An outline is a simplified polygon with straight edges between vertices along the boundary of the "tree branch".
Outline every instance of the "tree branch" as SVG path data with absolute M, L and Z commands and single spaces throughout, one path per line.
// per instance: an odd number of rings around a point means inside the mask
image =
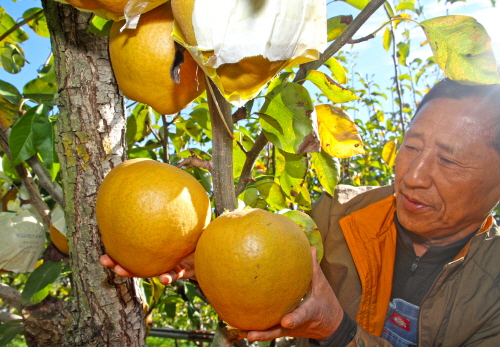
M 0 298 L 8 304 L 16 309 L 20 312 L 21 312 L 22 308 L 22 306 L 20 298 L 21 294 L 18 291 L 11 287 L 5 284 L 1 283 L 0 284 Z
M 293 82 L 303 83 L 308 71 L 315 70 L 322 66 L 326 61 L 341 49 L 344 45 L 349 42 L 357 31 L 366 21 L 386 0 L 371 0 L 366 6 L 358 15 L 351 24 L 349 24 L 345 30 L 323 53 L 318 60 L 307 63 L 301 65 Z
M 354 39 L 347 42 L 349 44 L 355 44 L 370 40 L 370 39 L 375 38 L 375 36 L 374 34 L 370 34 L 366 36 L 358 39 Z
M 213 167 L 212 174 L 216 214 L 220 215 L 225 211 L 232 211 L 236 209 L 236 203 L 234 187 L 233 168 L 233 123 L 232 119 L 231 106 L 221 94 L 213 82 L 207 78 L 207 96 L 212 127 L 212 140 L 213 144 L 212 155 L 212 163 Z
M 0 323 L 6 323 L 13 320 L 21 320 L 22 318 L 21 316 L 11 313 L 7 311 L 0 311 Z
M 184 166 L 193 167 L 197 167 L 205 169 L 209 171 L 210 173 L 213 170 L 212 161 L 209 161 L 199 158 L 194 154 L 189 157 L 185 159 L 177 165 L 178 168 L 182 168 Z
M 50 173 L 45 166 L 40 160 L 38 156 L 35 155 L 26 160 L 38 178 L 38 182 L 41 187 L 44 188 L 59 205 L 64 206 L 63 192 L 62 188 L 56 181 L 52 181 Z
M 249 181 L 252 176 L 252 170 L 260 154 L 268 142 L 266 137 L 262 131 L 257 138 L 251 149 L 246 153 L 246 158 L 237 186 L 235 193 L 237 197 L 244 191 Z
M 393 51 L 392 57 L 394 68 L 394 81 L 396 86 L 396 90 L 398 95 L 399 101 L 399 113 L 402 130 L 402 134 L 404 137 L 405 133 L 405 130 L 403 110 L 403 98 L 401 86 L 399 82 L 399 72 L 398 74 L 396 55 L 397 55 L 396 48 L 396 44 L 394 32 L 394 31 L 391 25 L 391 35 Z
M 50 210 L 48 206 L 33 186 L 26 169 L 22 164 L 20 164 L 15 166 L 15 170 L 25 186 L 30 196 L 30 203 L 36 210 L 42 219 L 45 225 L 48 227 L 50 226 L 50 218 L 48 215 L 49 210 Z M 11 155 L 10 150 L 8 144 L 8 137 L 4 132 L 0 130 L 0 144 L 4 152 L 11 161 Z
M 27 18 L 20 22 L 15 25 L 6 31 L 4 34 L 0 35 L 0 42 L 4 40 L 6 38 L 12 33 L 23 26 L 24 25 L 32 20 L 36 19 L 38 17 L 42 14 L 43 14 L 43 10 L 39 10 L 41 11 L 36 12 Z

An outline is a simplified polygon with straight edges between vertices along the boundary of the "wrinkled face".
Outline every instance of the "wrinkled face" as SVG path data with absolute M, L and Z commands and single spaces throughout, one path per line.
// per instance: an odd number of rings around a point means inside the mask
M 500 155 L 491 145 L 496 129 L 493 125 L 493 119 L 500 111 L 491 105 L 485 105 L 475 98 L 457 100 L 446 98 L 438 98 L 427 103 L 418 113 L 405 137 L 396 159 L 395 183 L 397 211 L 398 219 L 404 227 L 426 238 L 439 239 L 447 243 L 457 241 L 479 228 L 500 198 Z

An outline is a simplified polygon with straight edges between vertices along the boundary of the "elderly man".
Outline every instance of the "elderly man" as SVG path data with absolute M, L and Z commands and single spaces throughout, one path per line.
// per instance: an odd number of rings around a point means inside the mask
M 439 346 L 446 347 L 469 346 L 500 346 L 500 232 L 491 215 L 500 198 L 500 86 L 465 86 L 446 79 L 439 83 L 425 96 L 397 155 L 394 186 L 373 189 L 339 186 L 334 197 L 323 195 L 313 209 L 313 215 L 323 236 L 325 255 L 320 267 L 316 264 L 309 294 L 296 310 L 282 318 L 281 325 L 265 331 L 252 331 L 245 334 L 249 340 L 266 340 L 282 336 L 306 337 L 298 343 L 332 347 L 357 346 Z M 178 278 L 192 276 L 192 269 L 186 261 L 177 270 L 159 277 L 166 283 Z M 116 266 L 106 257 L 101 261 L 108 266 Z M 118 265 L 114 271 L 126 274 Z
M 437 84 L 422 101 L 397 155 L 394 187 L 383 187 L 359 193 L 361 189 L 340 187 L 335 197 L 324 195 L 314 208 L 313 214 L 323 236 L 325 255 L 320 271 L 316 271 L 309 296 L 298 309 L 282 318 L 281 326 L 266 332 L 248 332 L 248 339 L 263 340 L 282 335 L 315 338 L 310 344 L 324 346 L 443 346 L 500 346 L 500 232 L 491 215 L 500 198 L 500 86 L 464 86 L 447 79 Z

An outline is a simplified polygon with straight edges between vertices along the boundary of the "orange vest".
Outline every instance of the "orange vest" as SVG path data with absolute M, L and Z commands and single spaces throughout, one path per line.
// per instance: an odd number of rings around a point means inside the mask
M 360 278 L 362 289 L 361 300 L 356 321 L 369 333 L 376 336 L 381 336 L 384 325 L 391 296 L 396 249 L 396 243 L 397 231 L 394 219 L 395 205 L 395 197 L 392 195 L 386 198 L 354 212 L 342 218 L 339 222 Z M 492 216 L 489 216 L 481 228 L 480 234 L 488 230 L 492 224 Z M 457 256 L 455 260 L 465 256 L 470 246 L 470 241 Z

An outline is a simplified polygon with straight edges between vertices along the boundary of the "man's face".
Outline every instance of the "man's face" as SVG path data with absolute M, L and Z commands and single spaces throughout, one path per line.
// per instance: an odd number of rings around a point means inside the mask
M 427 103 L 418 113 L 407 133 L 396 158 L 395 182 L 397 213 L 398 219 L 405 228 L 426 238 L 441 239 L 445 244 L 457 241 L 479 228 L 500 198 L 500 155 L 491 145 L 497 128 L 493 126 L 493 117 L 500 112 L 491 105 L 485 105 L 475 98 L 468 98 L 460 100 L 445 98 L 438 98 Z

